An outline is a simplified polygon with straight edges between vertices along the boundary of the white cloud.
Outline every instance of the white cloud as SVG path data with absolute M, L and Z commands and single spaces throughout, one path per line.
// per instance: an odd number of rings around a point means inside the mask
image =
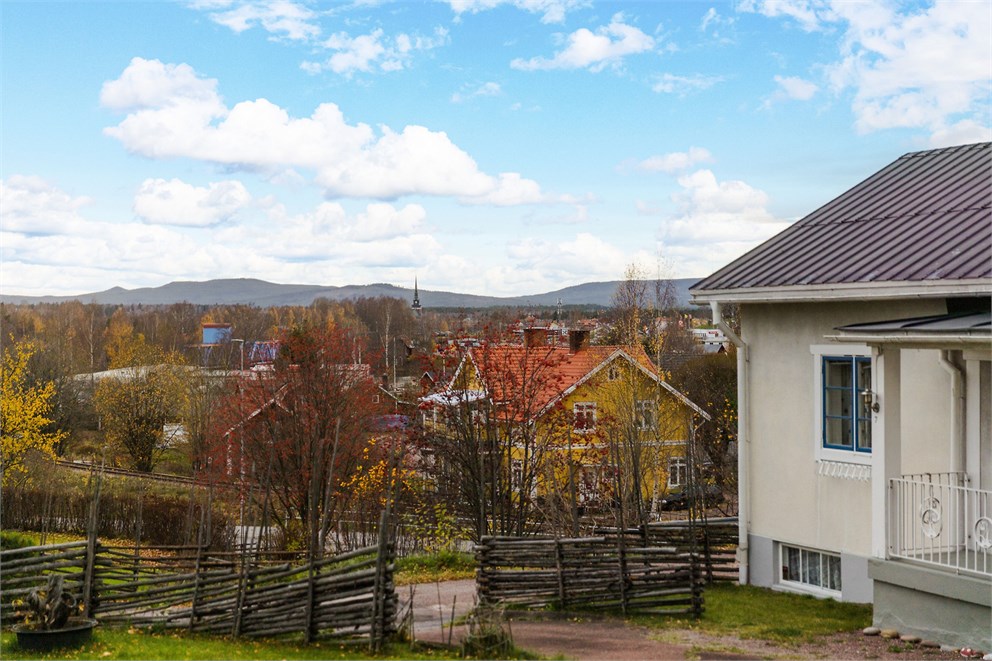
M 148 109 L 180 104 L 192 106 L 209 111 L 209 117 L 223 112 L 223 105 L 216 91 L 217 80 L 200 78 L 188 64 L 164 64 L 158 60 L 147 60 L 136 56 L 118 79 L 104 82 L 100 95 L 100 105 L 115 111 L 130 111 Z
M 840 61 L 829 67 L 830 78 L 836 90 L 851 88 L 856 92 L 853 103 L 857 130 L 864 132 L 894 128 L 925 128 L 935 135 L 946 133 L 951 125 L 967 119 L 988 127 L 992 58 L 992 4 L 977 2 L 944 2 L 915 13 L 886 13 L 877 8 L 868 11 L 838 3 L 836 10 L 849 24 Z
M 313 169 L 316 181 L 328 196 L 389 199 L 414 194 L 453 196 L 472 203 L 516 204 L 555 201 L 540 194 L 538 184 L 515 173 L 485 174 L 468 154 L 453 143 L 445 133 L 410 124 L 398 132 L 382 125 L 378 134 L 366 124 L 349 125 L 335 103 L 321 103 L 309 118 L 292 118 L 287 111 L 265 99 L 241 102 L 228 109 L 216 93 L 216 81 L 199 78 L 191 68 L 135 58 L 119 79 L 104 84 L 108 108 L 134 108 L 117 126 L 105 128 L 106 134 L 120 141 L 129 152 L 152 158 L 188 158 L 248 170 L 262 170 L 276 174 L 291 168 Z
M 209 10 L 211 20 L 236 32 L 240 33 L 257 26 L 274 35 L 298 41 L 304 41 L 317 37 L 321 30 L 315 22 L 316 14 L 302 3 L 285 0 L 251 1 L 238 2 L 209 0 L 191 3 L 191 8 Z
M 5 181 L 0 180 L 0 227 L 7 232 L 15 232 L 32 235 L 48 235 L 66 231 L 73 231 L 82 221 L 78 211 L 92 201 L 86 197 L 73 197 L 39 177 L 18 175 L 13 175 Z
M 785 98 L 796 100 L 809 100 L 816 94 L 819 89 L 817 85 L 811 82 L 798 77 L 788 77 L 776 75 L 773 80 L 778 84 L 779 88 L 778 94 Z
M 795 21 L 804 31 L 811 32 L 821 29 L 823 21 L 832 19 L 832 13 L 825 0 L 743 0 L 737 7 L 738 11 L 758 13 L 771 18 L 780 17 L 786 17 Z
M 714 7 L 710 7 L 704 16 L 701 22 L 699 30 L 706 31 L 710 24 L 715 22 L 719 20 L 719 15 Z
M 787 227 L 789 223 L 775 218 L 767 211 L 768 198 L 764 192 L 754 188 L 742 181 L 718 181 L 712 171 L 703 169 L 678 178 L 682 190 L 671 197 L 680 213 L 663 219 L 658 236 L 662 244 L 663 255 L 674 263 L 675 269 L 686 276 L 707 274 L 738 257 L 749 249 Z
M 14 175 L 2 184 L 3 216 L 0 222 L 0 278 L 5 292 L 23 294 L 82 293 L 106 288 L 110 282 L 124 286 L 141 286 L 147 284 L 162 284 L 163 280 L 216 272 L 215 254 L 226 252 L 222 246 L 203 246 L 186 234 L 161 227 L 132 222 L 114 223 L 90 220 L 79 213 L 89 198 L 71 196 L 60 189 L 39 179 Z
M 578 233 L 574 238 L 560 241 L 532 238 L 524 238 L 507 243 L 507 256 L 510 263 L 488 269 L 485 273 L 486 288 L 490 291 L 505 293 L 536 292 L 594 280 L 608 280 L 617 278 L 631 261 L 650 262 L 650 257 L 647 251 L 639 251 L 633 257 L 622 249 L 590 233 Z
M 972 119 L 960 121 L 953 125 L 935 131 L 930 137 L 929 143 L 930 147 L 936 148 L 992 141 L 992 130 L 989 126 L 980 124 Z
M 198 227 L 210 226 L 228 219 L 251 202 L 251 196 L 241 182 L 232 180 L 211 183 L 206 187 L 197 187 L 174 178 L 170 180 L 160 179 L 148 179 L 143 182 L 135 196 L 134 212 L 147 222 L 159 224 Z
M 724 16 L 719 13 L 715 7 L 710 7 L 704 15 L 700 23 L 699 30 L 704 33 L 710 31 L 712 32 L 712 36 L 720 38 L 719 28 L 722 26 L 732 26 L 735 21 L 733 17 Z
M 652 84 L 652 90 L 659 93 L 666 93 L 684 96 L 689 93 L 705 90 L 722 81 L 724 77 L 718 76 L 707 76 L 699 74 L 688 76 L 681 76 L 669 73 L 664 73 L 657 77 Z
M 521 10 L 542 14 L 542 23 L 561 23 L 569 10 L 590 5 L 589 0 L 448 0 L 452 9 L 459 17 L 466 12 L 477 13 L 490 10 L 502 5 L 511 5 Z
M 600 71 L 607 66 L 619 67 L 626 56 L 651 51 L 655 46 L 655 40 L 637 28 L 624 23 L 622 14 L 616 14 L 609 25 L 598 28 L 595 33 L 585 28 L 581 28 L 567 36 L 567 46 L 552 58 L 535 57 L 527 60 L 520 58 L 515 59 L 510 63 L 512 68 L 525 71 L 559 69 L 575 69 L 586 68 L 595 72 Z
M 518 173 L 501 173 L 499 177 L 499 184 L 488 193 L 474 198 L 464 198 L 463 202 L 471 204 L 489 204 L 497 206 L 514 206 L 524 204 L 535 204 L 556 201 L 552 197 L 544 195 L 537 183 L 532 180 L 523 178 Z M 568 202 L 567 198 L 559 201 Z
M 662 172 L 668 174 L 674 174 L 687 169 L 699 163 L 713 162 L 712 154 L 704 148 L 691 147 L 687 152 L 675 152 L 653 156 L 636 163 L 634 167 L 639 170 L 651 172 Z
M 924 6 L 907 8 L 890 3 L 837 0 L 746 0 L 737 6 L 740 11 L 760 13 L 769 17 L 784 17 L 797 21 L 805 31 L 842 29 L 840 60 L 824 65 L 826 77 L 835 92 L 853 91 L 852 107 L 856 129 L 862 133 L 898 128 L 928 130 L 931 144 L 945 144 L 956 135 L 968 140 L 988 134 L 992 88 L 992 4 L 982 2 L 935 0 Z M 788 97 L 803 99 L 815 93 L 812 84 L 783 77 L 780 90 L 765 103 Z
M 363 268 L 426 263 L 441 253 L 441 244 L 421 227 L 427 214 L 420 205 L 411 204 L 398 209 L 389 204 L 369 204 L 363 212 L 350 216 L 338 202 L 324 202 L 311 212 L 290 216 L 280 204 L 272 208 L 264 225 L 249 227 L 231 226 L 218 234 L 226 241 L 244 246 L 252 253 L 278 261 L 305 261 L 318 264 L 330 261 Z
M 369 204 L 365 212 L 357 215 L 352 234 L 352 238 L 357 241 L 372 241 L 413 235 L 419 231 L 427 214 L 424 208 L 420 205 L 410 204 L 400 209 L 396 209 L 392 205 L 383 203 Z
M 75 197 L 37 178 L 15 175 L 0 184 L 3 214 L 0 232 L 0 280 L 4 294 L 78 294 L 118 285 L 125 287 L 158 286 L 172 280 L 205 280 L 215 278 L 253 276 L 277 282 L 328 283 L 345 284 L 397 280 L 408 276 L 408 269 L 453 260 L 444 254 L 442 245 L 424 228 L 427 212 L 418 204 L 399 206 L 373 202 L 352 213 L 336 202 L 325 202 L 308 212 L 290 215 L 282 205 L 270 200 L 264 216 L 257 209 L 237 223 L 198 227 L 153 225 L 137 222 L 110 222 L 88 219 L 79 212 L 89 198 Z M 152 180 L 147 187 L 198 195 L 210 189 Z M 459 282 L 456 277 L 447 283 L 453 286 Z
M 454 103 L 461 103 L 477 97 L 490 97 L 502 95 L 502 89 L 499 83 L 490 81 L 478 86 L 464 89 L 452 95 L 451 100 Z
M 398 71 L 408 67 L 414 53 L 433 49 L 445 45 L 448 41 L 448 30 L 438 26 L 431 37 L 413 36 L 402 33 L 391 39 L 384 36 L 383 29 L 376 29 L 368 34 L 353 37 L 345 32 L 336 33 L 320 44 L 323 48 L 335 52 L 323 62 L 304 61 L 301 66 L 306 72 L 315 74 L 325 70 L 349 77 L 356 72 L 370 73 L 377 69 L 384 72 Z

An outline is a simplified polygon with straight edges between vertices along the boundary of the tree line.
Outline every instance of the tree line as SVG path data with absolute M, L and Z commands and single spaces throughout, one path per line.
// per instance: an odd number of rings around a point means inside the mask
M 457 536 L 455 521 L 475 518 L 475 537 L 498 515 L 501 530 L 532 530 L 536 510 L 512 494 L 536 476 L 538 457 L 515 468 L 493 461 L 498 434 L 523 440 L 540 453 L 547 443 L 526 429 L 479 429 L 478 424 L 507 425 L 495 416 L 488 422 L 466 409 L 460 452 L 472 441 L 482 454 L 443 452 L 449 463 L 463 459 L 462 472 L 485 471 L 493 477 L 477 482 L 475 496 L 464 493 L 465 485 L 442 484 L 419 462 L 432 453 L 424 452 L 425 437 L 411 430 L 379 427 L 385 413 L 396 412 L 378 388 L 382 376 L 416 376 L 443 363 L 433 343 L 437 333 L 482 335 L 488 321 L 503 329 L 514 323 L 508 311 L 413 314 L 406 301 L 386 297 L 351 301 L 316 300 L 312 305 L 263 308 L 247 305 L 108 306 L 75 302 L 0 306 L 3 327 L 2 464 L 4 485 L 25 479 L 29 456 L 83 456 L 144 471 L 163 470 L 237 482 L 243 499 L 248 498 L 290 537 L 323 543 L 345 518 L 375 521 L 377 505 L 391 491 L 406 510 L 430 519 L 429 527 Z M 678 369 L 666 370 L 666 378 L 718 417 L 700 433 L 700 443 L 718 482 L 730 488 L 736 410 L 732 359 L 696 356 L 680 312 L 658 297 L 665 284 L 632 282 L 618 295 L 603 337 L 610 342 L 640 342 L 652 358 L 681 354 Z M 218 375 L 240 367 L 245 345 L 256 340 L 278 340 L 282 349 L 266 372 L 237 380 Z M 230 323 L 233 341 L 206 350 L 199 344 L 202 323 Z M 576 499 L 567 497 L 573 483 L 560 491 L 556 513 L 540 515 L 572 526 Z M 644 518 L 643 503 L 628 497 L 631 522 Z M 638 461 L 635 446 L 626 449 L 629 463 Z M 518 407 L 531 406 L 525 387 Z M 625 487 L 628 494 L 643 490 L 637 484 Z M 94 376 L 115 369 L 113 379 Z M 480 496 L 491 503 L 479 509 Z

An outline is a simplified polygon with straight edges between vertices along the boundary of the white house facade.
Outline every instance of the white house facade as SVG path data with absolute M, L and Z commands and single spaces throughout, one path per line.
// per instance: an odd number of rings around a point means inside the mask
M 992 219 L 992 145 L 985 143 L 906 155 L 690 289 L 695 301 L 711 305 L 715 319 L 738 349 L 741 582 L 873 604 L 875 624 L 955 645 L 992 649 Z M 740 305 L 740 334 L 723 324 L 722 313 L 728 304 Z

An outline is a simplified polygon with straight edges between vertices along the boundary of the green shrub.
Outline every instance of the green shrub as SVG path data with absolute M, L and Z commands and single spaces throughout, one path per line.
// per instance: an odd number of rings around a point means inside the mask
M 0 530 L 0 551 L 5 551 L 33 546 L 37 544 L 37 540 L 31 535 L 14 530 Z

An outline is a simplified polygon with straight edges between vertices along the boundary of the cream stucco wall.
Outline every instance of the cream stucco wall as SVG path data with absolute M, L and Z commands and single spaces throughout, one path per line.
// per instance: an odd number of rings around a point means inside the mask
M 826 338 L 845 324 L 946 313 L 943 300 L 912 301 L 798 304 L 749 304 L 742 306 L 742 338 L 749 345 L 750 437 L 750 534 L 777 541 L 827 551 L 865 556 L 871 555 L 871 490 L 869 481 L 820 475 L 817 454 L 820 424 L 816 414 L 819 393 L 815 388 L 815 362 L 810 346 L 836 344 L 838 355 L 844 354 L 843 346 Z M 939 364 L 937 351 L 902 350 L 902 472 L 947 471 L 949 466 L 950 378 Z

